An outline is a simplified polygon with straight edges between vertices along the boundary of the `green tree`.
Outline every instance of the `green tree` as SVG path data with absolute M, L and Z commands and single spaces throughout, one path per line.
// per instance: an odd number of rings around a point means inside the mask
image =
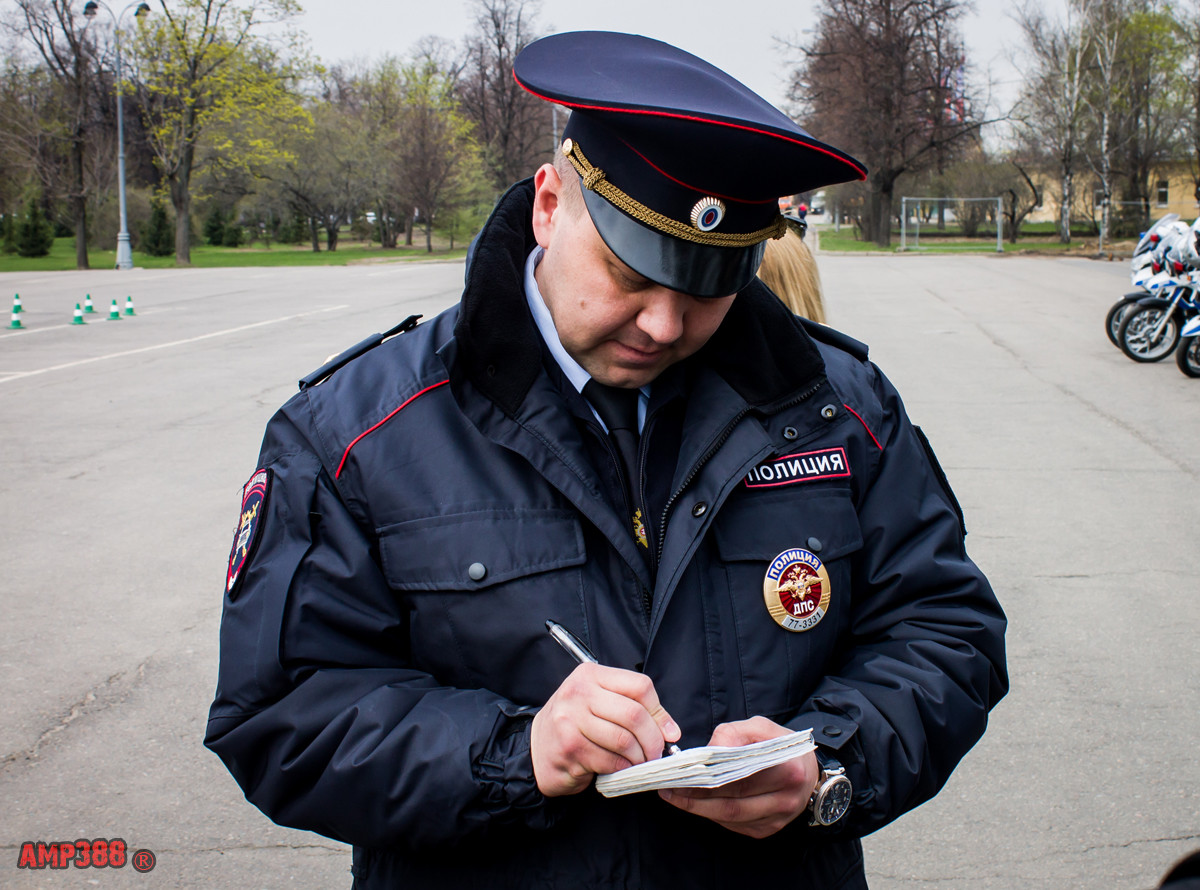
M 180 0 L 170 6 L 161 0 L 162 14 L 143 27 L 133 55 L 150 144 L 176 214 L 175 251 L 177 264 L 190 263 L 190 222 L 193 175 L 207 165 L 223 165 L 251 171 L 279 162 L 287 153 L 282 146 L 289 131 L 307 128 L 310 120 L 296 93 L 296 84 L 306 65 L 302 57 L 283 58 L 259 32 L 267 25 L 285 23 L 300 10 L 295 0 Z
M 425 61 L 410 65 L 405 72 L 404 100 L 399 120 L 398 136 L 392 147 L 391 156 L 395 159 L 399 193 L 423 223 L 427 252 L 432 252 L 432 231 L 440 216 L 471 200 L 475 176 L 481 166 L 479 149 L 472 135 L 472 125 L 460 111 L 451 79 L 431 62 Z
M 793 75 L 789 96 L 806 115 L 805 123 L 818 138 L 831 142 L 864 162 L 870 172 L 865 191 L 865 211 L 859 221 L 864 237 L 884 247 L 890 243 L 895 189 L 900 178 L 945 165 L 976 142 L 983 121 L 974 113 L 965 82 L 964 48 L 956 23 L 968 7 L 964 0 L 821 0 L 813 39 L 801 49 L 806 59 Z
M 467 11 L 474 16 L 474 27 L 465 40 L 465 60 L 455 88 L 464 116 L 472 122 L 492 189 L 497 195 L 515 182 L 531 174 L 539 164 L 551 160 L 555 149 L 553 131 L 554 108 L 522 88 L 512 76 L 513 60 L 524 47 L 542 35 L 537 20 L 541 4 L 536 0 L 468 0 Z M 560 127 L 565 124 L 566 113 L 559 114 Z
M 14 29 L 37 51 L 58 88 L 59 99 L 44 110 L 55 117 L 55 126 L 46 134 L 52 137 L 66 156 L 68 170 L 58 189 L 66 193 L 74 227 L 77 269 L 89 268 L 87 246 L 87 205 L 88 191 L 85 181 L 85 161 L 89 125 L 92 117 L 96 84 L 94 39 L 80 10 L 81 6 L 66 0 L 16 0 L 18 15 Z
M 1027 48 L 1026 76 L 1021 91 L 1021 97 L 1013 116 L 1020 136 L 1030 150 L 1054 162 L 1060 187 L 1059 241 L 1065 245 L 1071 241 L 1071 210 L 1085 123 L 1085 89 L 1087 85 L 1087 62 L 1091 50 L 1089 33 L 1083 26 L 1078 10 L 1069 3 L 1064 19 L 1052 18 L 1035 0 L 1027 0 L 1017 15 Z
M 144 252 L 152 256 L 169 256 L 174 249 L 174 239 L 165 205 L 160 199 L 154 199 L 151 203 L 151 213 L 143 231 L 140 248 Z
M 28 198 L 24 216 L 16 227 L 16 252 L 22 257 L 40 257 L 48 255 L 54 243 L 52 227 L 42 212 L 37 195 L 32 195 Z

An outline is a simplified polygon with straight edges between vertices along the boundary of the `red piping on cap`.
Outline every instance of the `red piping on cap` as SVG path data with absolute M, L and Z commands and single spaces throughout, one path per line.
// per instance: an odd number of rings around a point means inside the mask
M 409 404 L 420 396 L 449 382 L 449 380 L 443 380 L 419 391 L 407 399 L 398 407 L 381 420 L 356 437 L 346 448 L 335 474 L 335 479 L 340 477 L 352 448 L 361 440 L 391 419 Z
M 694 121 L 748 131 L 794 143 L 829 156 L 857 171 L 859 180 L 865 180 L 867 175 L 865 170 L 837 153 L 796 138 L 750 126 L 680 113 L 645 109 L 630 109 L 568 102 L 543 95 L 531 89 L 519 80 L 514 69 L 513 76 L 520 87 L 539 99 L 572 108 L 618 113 L 639 114 Z
M 624 140 L 620 140 L 626 147 L 640 158 L 649 166 L 665 178 L 687 189 L 703 195 L 708 195 L 739 204 L 759 205 L 775 203 L 778 199 L 774 198 L 758 201 L 754 201 L 736 198 L 705 189 L 698 188 L 682 181 L 672 176 L 653 163 L 634 147 Z

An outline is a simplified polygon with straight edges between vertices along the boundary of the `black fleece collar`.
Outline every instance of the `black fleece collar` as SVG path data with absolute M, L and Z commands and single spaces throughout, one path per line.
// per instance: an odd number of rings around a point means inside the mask
M 470 262 L 455 331 L 458 348 L 451 376 L 463 375 L 509 416 L 515 416 L 542 367 L 542 341 L 525 301 L 523 274 L 525 260 L 536 243 L 531 223 L 534 190 L 531 178 L 516 184 L 502 197 L 478 237 Z M 795 317 L 757 278 L 738 295 L 719 329 L 702 349 L 687 361 L 709 366 L 751 405 L 762 408 L 805 389 L 824 376 L 824 364 L 816 347 Z

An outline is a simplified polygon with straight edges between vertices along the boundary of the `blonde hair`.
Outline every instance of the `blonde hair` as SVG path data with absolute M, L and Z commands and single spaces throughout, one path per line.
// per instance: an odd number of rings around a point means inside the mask
M 805 242 L 790 229 L 782 239 L 767 241 L 764 257 L 757 275 L 781 300 L 794 313 L 820 323 L 825 323 L 825 316 L 820 279 L 815 261 Z

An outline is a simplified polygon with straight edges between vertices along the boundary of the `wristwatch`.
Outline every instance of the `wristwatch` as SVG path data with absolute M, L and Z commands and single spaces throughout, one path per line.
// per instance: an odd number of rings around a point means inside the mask
M 818 750 L 817 757 L 820 768 L 820 775 L 808 807 L 811 814 L 810 826 L 831 826 L 843 818 L 850 806 L 853 791 L 851 782 L 845 774 L 845 769 L 836 759 Z

